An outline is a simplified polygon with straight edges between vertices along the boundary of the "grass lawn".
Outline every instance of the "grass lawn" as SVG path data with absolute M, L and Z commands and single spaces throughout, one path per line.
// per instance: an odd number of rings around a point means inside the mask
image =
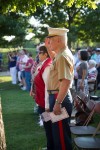
M 42 126 L 41 128 L 38 124 L 38 119 L 39 119 L 38 115 L 33 113 L 33 109 L 34 103 L 33 99 L 29 96 L 29 93 L 21 90 L 18 85 L 11 85 L 11 78 L 9 77 L 0 77 L 0 90 L 1 100 L 3 115 L 3 119 L 4 123 L 5 131 L 6 138 L 7 150 L 41 150 L 41 148 L 46 146 L 46 140 L 44 130 Z M 96 115 L 93 120 L 93 125 L 96 126 L 100 119 L 100 115 Z M 100 95 L 100 92 L 97 92 L 97 95 Z
M 38 115 L 33 113 L 33 109 L 34 103 L 33 99 L 29 96 L 29 93 L 21 90 L 18 85 L 11 85 L 11 78 L 9 77 L 0 77 L 0 91 L 2 108 L 3 114 L 3 118 L 5 130 L 6 138 L 7 150 L 41 150 L 41 148 L 46 146 L 46 142 L 45 135 L 43 127 L 40 127 L 38 124 L 38 119 L 39 119 Z

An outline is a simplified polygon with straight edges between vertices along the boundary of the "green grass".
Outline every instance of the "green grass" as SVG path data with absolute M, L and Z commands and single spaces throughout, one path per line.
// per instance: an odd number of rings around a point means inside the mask
M 2 81 L 0 84 L 0 90 L 1 100 L 3 115 L 3 119 L 4 123 L 5 131 L 6 138 L 7 150 L 41 150 L 41 148 L 46 146 L 46 142 L 45 135 L 43 127 L 40 127 L 38 124 L 38 119 L 39 119 L 38 115 L 33 113 L 33 109 L 34 103 L 33 99 L 30 97 L 28 92 L 22 91 L 20 90 L 19 86 L 15 85 L 11 85 L 10 77 L 0 77 L 0 81 Z
M 33 113 L 33 109 L 34 103 L 33 99 L 29 96 L 29 93 L 25 91 L 21 91 L 18 85 L 12 85 L 11 82 L 11 78 L 9 77 L 0 77 L 0 91 L 3 116 L 4 125 L 5 129 L 6 141 L 7 146 L 7 150 L 41 150 L 41 148 L 46 146 L 46 140 L 45 135 L 44 128 L 39 126 L 38 123 L 38 119 L 39 119 L 38 115 Z M 99 115 L 95 115 L 95 116 L 92 123 L 93 126 L 97 126 L 98 123 L 100 119 L 100 117 Z M 97 91 L 97 95 L 99 95 L 100 93 L 99 91 Z

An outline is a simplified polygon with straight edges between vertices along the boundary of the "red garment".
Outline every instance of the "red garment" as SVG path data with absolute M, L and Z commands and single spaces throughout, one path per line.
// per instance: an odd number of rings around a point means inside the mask
M 51 66 L 49 65 L 53 62 L 52 61 L 49 57 L 43 64 L 38 73 L 35 77 L 34 79 L 35 91 L 35 100 L 37 104 L 43 108 L 45 108 L 45 84 L 43 80 L 42 75 L 44 71 L 47 66 Z
M 26 64 L 27 67 L 30 63 L 31 64 L 30 68 L 25 68 L 26 73 L 27 72 L 31 72 L 32 65 L 34 64 L 34 60 L 31 58 L 29 58 Z
M 35 60 L 31 69 L 31 74 L 34 74 L 36 70 L 38 64 Z

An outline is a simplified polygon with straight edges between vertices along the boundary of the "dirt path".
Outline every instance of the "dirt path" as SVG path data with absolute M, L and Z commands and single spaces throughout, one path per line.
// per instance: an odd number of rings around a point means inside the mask
M 8 71 L 4 71 L 6 72 L 0 72 L 0 76 L 10 76 L 10 72 Z

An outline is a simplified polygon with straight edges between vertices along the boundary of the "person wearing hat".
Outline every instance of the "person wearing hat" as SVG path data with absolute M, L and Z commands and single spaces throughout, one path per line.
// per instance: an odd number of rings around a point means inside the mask
M 52 134 L 53 144 L 52 142 L 53 147 L 52 150 L 72 150 L 72 145 L 70 128 L 69 126 L 70 118 L 72 111 L 72 99 L 70 91 L 71 81 L 73 80 L 74 74 L 74 65 L 73 56 L 71 52 L 68 48 L 67 43 L 67 35 L 68 29 L 58 28 L 51 28 L 49 27 L 48 29 L 49 35 L 47 36 L 45 40 L 45 44 L 48 50 L 49 55 L 52 51 L 54 51 L 55 57 L 53 58 L 53 62 L 50 68 L 50 73 L 48 77 L 48 83 L 47 90 L 49 94 L 49 100 L 50 112 L 52 112 L 53 111 L 55 115 L 60 115 L 61 113 L 61 107 L 65 107 L 69 115 L 69 118 L 65 119 L 62 120 L 55 123 L 51 123 L 51 127 L 49 130 Z

